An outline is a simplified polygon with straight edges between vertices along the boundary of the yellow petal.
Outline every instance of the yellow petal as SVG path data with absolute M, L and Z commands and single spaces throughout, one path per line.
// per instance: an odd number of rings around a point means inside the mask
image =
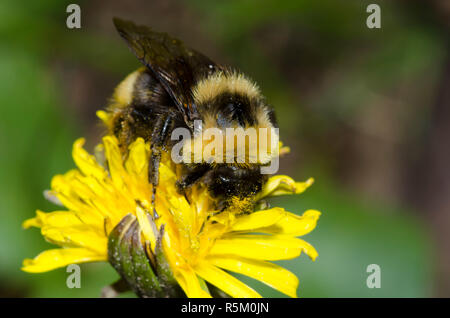
M 22 227 L 25 229 L 27 229 L 31 227 L 42 227 L 42 223 L 40 218 L 39 217 L 36 217 L 25 220 L 22 224 Z
M 98 110 L 96 113 L 97 117 L 101 120 L 107 125 L 109 124 L 110 120 L 110 116 L 107 112 L 102 110 Z
M 23 226 L 27 228 L 30 226 L 37 226 L 42 228 L 40 233 L 50 242 L 65 247 L 85 247 L 96 252 L 96 253 L 105 254 L 107 246 L 107 239 L 104 227 L 85 224 L 72 212 L 68 211 L 58 211 L 50 213 L 44 213 L 40 211 L 37 211 L 37 217 L 24 222 Z
M 95 251 L 100 254 L 107 254 L 107 238 L 104 232 L 99 232 L 99 230 L 87 225 L 82 225 L 63 227 L 58 227 L 44 226 L 41 231 L 42 235 L 49 241 L 55 244 L 66 247 L 83 247 Z
M 283 156 L 291 152 L 291 148 L 290 148 L 287 146 L 283 146 L 283 143 L 280 141 L 278 145 L 279 147 L 279 155 L 282 156 Z
M 83 223 L 76 215 L 74 212 L 68 211 L 56 211 L 48 213 L 43 212 L 38 210 L 36 212 L 37 216 L 41 221 L 44 226 L 59 227 L 66 227 L 71 226 L 82 225 Z
M 297 238 L 283 236 L 267 235 L 235 235 L 231 234 L 224 239 L 220 239 L 216 241 L 210 252 L 211 255 L 232 255 L 255 259 L 262 260 L 277 260 L 290 259 L 300 256 L 301 251 L 310 246 L 304 241 Z
M 261 297 L 257 292 L 234 277 L 224 271 L 205 261 L 198 263 L 195 267 L 196 273 L 205 280 L 223 291 L 229 295 L 233 297 L 240 298 L 259 298 Z
M 98 179 L 102 179 L 107 176 L 106 170 L 96 162 L 95 157 L 91 155 L 82 148 L 85 142 L 84 138 L 79 138 L 81 139 L 76 140 L 73 146 L 72 156 L 76 164 L 82 173 L 87 176 L 93 176 Z
M 262 191 L 257 195 L 255 199 L 259 200 L 265 197 L 272 196 L 276 196 L 288 194 L 299 194 L 303 192 L 310 186 L 313 184 L 314 180 L 313 178 L 309 178 L 306 182 L 296 182 L 291 178 L 287 176 L 283 175 L 278 175 L 276 176 L 270 177 L 263 187 Z
M 313 230 L 316 226 L 318 220 L 321 213 L 316 210 L 308 210 L 303 213 L 302 217 L 289 212 L 285 212 L 281 218 L 275 223 L 265 228 L 258 229 L 258 232 L 274 234 L 286 235 L 295 236 L 302 236 L 307 234 Z
M 136 209 L 136 216 L 138 220 L 139 225 L 142 230 L 145 240 L 150 242 L 152 250 L 153 249 L 154 249 L 156 245 L 156 237 L 157 233 L 156 225 L 150 223 L 149 216 L 146 211 L 144 211 L 141 207 L 137 206 Z
M 174 172 L 170 167 L 171 166 L 164 164 L 166 163 L 161 162 L 159 168 L 160 180 L 159 180 L 161 185 L 164 184 L 168 186 L 168 188 L 172 188 L 174 190 L 173 184 L 177 181 L 176 176 Z
M 318 256 L 318 253 L 312 245 L 307 242 L 302 240 L 303 242 L 302 251 L 309 256 L 311 260 L 315 261 Z
M 26 220 L 23 224 L 23 228 L 28 228 L 32 226 L 39 227 L 45 226 L 58 227 L 66 227 L 85 224 L 88 224 L 92 226 L 98 227 L 99 229 L 103 227 L 103 222 L 98 218 L 92 216 L 92 214 L 82 218 L 76 213 L 72 211 L 56 211 L 47 213 L 37 210 L 36 213 L 36 217 L 31 219 Z
M 128 158 L 125 164 L 127 171 L 132 174 L 136 176 L 145 176 L 145 179 L 148 180 L 148 161 L 149 159 L 148 148 L 143 139 L 139 138 L 130 145 L 130 149 Z
M 276 223 L 285 215 L 284 209 L 280 208 L 273 208 L 267 210 L 259 211 L 246 215 L 240 217 L 235 220 L 231 227 L 231 231 L 241 231 L 252 230 L 261 228 L 268 227 Z M 224 212 L 220 214 L 225 214 Z
M 71 248 L 63 249 L 59 248 L 45 251 L 41 253 L 33 259 L 24 259 L 22 270 L 26 272 L 35 273 L 45 272 L 48 271 L 71 264 L 96 261 L 107 261 L 107 255 L 102 255 L 84 248 Z
M 63 175 L 57 175 L 52 178 L 51 184 L 52 190 L 56 193 L 57 197 L 62 203 L 65 207 L 72 211 L 76 211 L 80 218 L 98 218 L 97 222 L 102 222 L 104 217 L 101 212 L 96 209 L 92 209 L 88 204 L 87 200 L 82 200 L 76 192 L 75 189 L 78 189 L 74 185 L 77 180 L 80 176 L 80 172 L 76 170 L 72 170 Z
M 122 155 L 118 146 L 117 139 L 112 136 L 107 136 L 103 138 L 103 141 L 105 148 L 106 157 L 108 161 L 108 166 L 111 178 L 118 189 L 122 188 L 128 175 L 127 174 L 123 165 Z
M 277 290 L 291 297 L 297 297 L 296 292 L 299 284 L 298 279 L 293 273 L 275 264 L 263 261 L 253 260 L 241 257 L 232 256 L 226 255 L 228 256 L 214 256 L 207 258 L 211 263 L 218 267 L 231 271 L 245 275 L 260 281 Z
M 189 298 L 211 298 L 211 295 L 202 288 L 198 278 L 195 272 L 188 266 L 179 266 L 177 270 L 174 275 L 176 279 L 180 286 Z

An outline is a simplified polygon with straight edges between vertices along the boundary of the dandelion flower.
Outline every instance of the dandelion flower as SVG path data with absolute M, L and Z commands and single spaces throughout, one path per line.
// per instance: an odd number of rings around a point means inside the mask
M 169 287 L 174 285 L 188 297 L 210 297 L 212 293 L 208 285 L 219 290 L 232 297 L 261 297 L 257 292 L 229 273 L 238 273 L 254 278 L 291 297 L 297 297 L 298 279 L 293 273 L 271 262 L 296 258 L 303 252 L 313 260 L 319 255 L 310 244 L 299 238 L 313 230 L 320 215 L 317 210 L 309 210 L 298 216 L 278 207 L 258 211 L 248 214 L 239 210 L 239 204 L 222 212 L 215 210 L 215 204 L 204 185 L 198 183 L 185 196 L 176 191 L 177 169 L 166 153 L 160 164 L 160 179 L 155 204 L 159 218 L 153 219 L 151 201 L 152 187 L 148 180 L 148 162 L 150 147 L 142 139 L 138 139 L 130 146 L 127 158 L 123 159 L 116 137 L 106 136 L 98 147 L 104 151 L 103 160 L 90 154 L 83 149 L 84 139 L 75 141 L 73 148 L 73 158 L 78 168 L 54 177 L 48 194 L 68 210 L 46 213 L 37 210 L 36 216 L 23 222 L 24 228 L 39 227 L 46 240 L 61 247 L 44 251 L 33 259 L 24 259 L 22 270 L 32 273 L 45 272 L 71 264 L 98 261 L 109 261 L 138 295 L 159 297 L 175 295 Z M 312 179 L 302 182 L 296 182 L 288 176 L 272 176 L 255 198 L 255 202 L 273 196 L 301 193 L 313 183 Z

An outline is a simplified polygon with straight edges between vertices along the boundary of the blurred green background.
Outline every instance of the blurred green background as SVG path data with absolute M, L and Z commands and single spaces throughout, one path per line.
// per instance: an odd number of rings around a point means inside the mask
M 0 274 L 0 297 L 98 297 L 102 287 L 116 280 L 118 276 L 108 264 L 83 264 L 81 289 L 67 289 L 65 268 L 42 274 L 28 274 L 20 271 L 21 262 L 50 247 L 36 229 L 22 230 L 21 221 L 33 216 L 37 208 L 47 211 L 58 209 L 43 198 L 52 176 L 72 168 L 71 145 L 77 137 L 86 136 L 89 150 L 100 140 L 101 131 L 94 112 L 104 107 L 113 89 L 125 75 L 140 66 L 116 33 L 111 21 L 114 15 L 168 32 L 220 63 L 236 66 L 256 80 L 277 112 L 282 139 L 293 151 L 281 161 L 281 171 L 301 181 L 313 175 L 317 182 L 305 193 L 296 197 L 279 198 L 274 203 L 298 214 L 312 207 L 323 213 L 316 229 L 305 238 L 320 252 L 315 263 L 304 257 L 282 263 L 300 277 L 300 297 L 419 297 L 450 296 L 450 146 L 450 72 L 449 35 L 450 7 L 448 1 L 277 0 L 179 1 L 174 0 L 80 1 L 82 29 L 68 29 L 66 7 L 71 1 L 53 0 L 28 2 L 0 1 Z M 371 2 L 381 6 L 381 29 L 368 29 L 366 7 Z M 366 285 L 368 264 L 378 264 L 381 268 L 381 289 L 369 289 Z M 265 296 L 278 297 L 282 295 L 259 283 L 245 279 Z

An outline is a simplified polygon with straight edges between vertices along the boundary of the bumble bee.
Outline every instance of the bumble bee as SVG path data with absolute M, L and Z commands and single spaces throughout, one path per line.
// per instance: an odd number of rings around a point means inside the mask
M 117 137 L 123 153 L 126 154 L 129 144 L 139 137 L 151 143 L 151 156 L 149 162 L 149 180 L 153 185 L 153 202 L 158 183 L 158 169 L 162 152 L 171 150 L 174 144 L 171 134 L 175 128 L 185 128 L 194 133 L 194 122 L 199 119 L 206 128 L 212 127 L 224 130 L 229 127 L 254 128 L 262 127 L 271 128 L 277 127 L 274 111 L 266 102 L 257 85 L 242 74 L 224 66 L 217 64 L 202 54 L 185 46 L 180 40 L 171 37 L 165 33 L 156 32 L 146 26 L 139 26 L 114 17 L 113 21 L 117 30 L 134 54 L 144 66 L 126 77 L 116 88 L 108 109 L 108 131 Z M 183 192 L 200 180 L 207 186 L 212 197 L 217 198 L 225 208 L 233 197 L 243 199 L 248 198 L 260 191 L 268 176 L 260 172 L 260 166 L 268 163 L 268 159 L 254 163 L 237 164 L 231 163 L 212 163 L 206 159 L 200 162 L 181 164 L 182 173 L 177 183 L 178 191 Z

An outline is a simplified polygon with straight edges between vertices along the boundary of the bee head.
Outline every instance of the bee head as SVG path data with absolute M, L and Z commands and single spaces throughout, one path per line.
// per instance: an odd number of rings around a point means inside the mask
M 236 127 L 241 127 L 243 128 L 256 126 L 257 122 L 257 111 L 260 101 L 255 98 L 250 98 L 249 96 L 237 93 L 229 92 L 224 92 L 219 95 L 212 101 L 210 106 L 212 110 L 211 114 L 213 117 L 214 123 L 217 127 L 222 129 Z
M 272 109 L 267 105 L 257 85 L 241 73 L 233 71 L 218 71 L 199 81 L 193 89 L 193 96 L 206 127 L 230 128 L 231 127 L 269 127 L 276 126 L 276 121 Z
M 204 163 L 222 163 L 235 164 L 240 167 L 246 167 L 252 164 L 266 164 L 270 161 L 278 146 L 278 132 L 273 129 L 277 126 L 273 110 L 267 105 L 258 88 L 253 82 L 240 73 L 220 71 L 212 74 L 197 83 L 193 90 L 193 94 L 201 120 L 201 129 L 194 129 L 194 137 L 183 152 L 184 162 L 193 162 L 192 157 L 202 158 Z M 217 151 L 217 142 L 219 138 L 222 151 Z M 214 151 L 209 151 L 213 145 Z M 213 133 L 214 138 L 210 137 Z

